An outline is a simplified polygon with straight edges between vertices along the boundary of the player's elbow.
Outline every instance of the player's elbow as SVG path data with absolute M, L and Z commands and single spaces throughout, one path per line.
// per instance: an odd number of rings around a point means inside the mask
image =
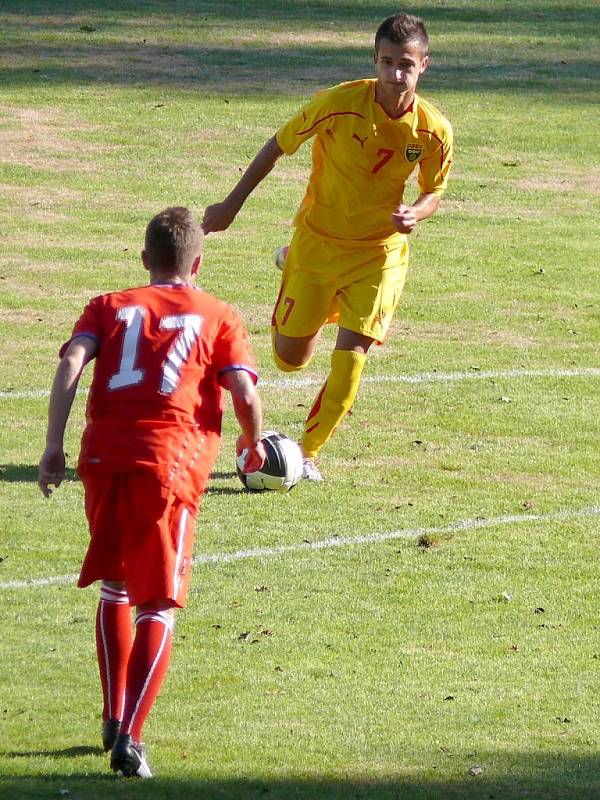
M 96 341 L 90 337 L 81 335 L 71 340 L 64 351 L 60 362 L 63 368 L 67 369 L 72 372 L 80 372 L 83 368 L 96 354 L 98 349 L 98 345 Z
M 435 194 L 431 196 L 428 204 L 430 213 L 430 216 L 437 212 L 440 207 L 442 199 L 442 194 Z
M 63 380 L 67 385 L 74 381 L 78 381 L 84 367 L 87 362 L 86 355 L 81 348 L 70 348 L 62 357 L 58 367 L 58 373 L 62 376 Z
M 272 159 L 273 163 L 282 156 L 284 152 L 279 145 L 275 134 L 266 142 L 265 148 Z

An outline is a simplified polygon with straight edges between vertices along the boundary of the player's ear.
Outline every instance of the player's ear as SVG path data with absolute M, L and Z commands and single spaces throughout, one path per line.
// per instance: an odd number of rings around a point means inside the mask
M 377 60 L 378 52 L 376 47 L 373 52 L 373 62 L 376 66 L 377 62 Z
M 202 261 L 202 254 L 201 254 L 193 261 L 191 269 L 191 273 L 192 275 L 196 275 L 201 265 Z
M 143 265 L 146 270 L 150 270 L 149 263 L 147 253 L 144 249 L 141 252 L 141 258 Z
M 427 68 L 429 64 L 429 57 L 430 56 L 426 55 L 422 58 L 420 69 L 420 74 L 423 74 Z

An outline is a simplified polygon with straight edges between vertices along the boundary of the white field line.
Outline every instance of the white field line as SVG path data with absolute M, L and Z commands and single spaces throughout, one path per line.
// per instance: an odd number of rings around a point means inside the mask
M 432 372 L 409 374 L 364 376 L 360 381 L 364 384 L 392 383 L 407 384 L 445 383 L 486 379 L 494 379 L 498 380 L 509 379 L 544 378 L 593 378 L 600 377 L 600 368 L 591 368 L 553 369 L 524 369 L 489 371 L 474 369 L 463 372 Z M 324 378 L 306 376 L 301 378 L 278 378 L 259 381 L 259 387 L 286 388 L 310 386 L 317 386 L 323 383 Z M 39 390 L 7 391 L 0 391 L 0 400 L 40 399 L 49 398 L 49 389 Z M 87 393 L 86 388 L 78 393 Z
M 401 539 L 414 539 L 424 535 L 432 535 L 464 531 L 480 530 L 500 526 L 538 522 L 557 522 L 600 515 L 600 505 L 582 508 L 539 514 L 505 515 L 493 518 L 476 518 L 463 520 L 443 527 L 430 527 L 402 529 L 380 533 L 366 534 L 350 537 L 334 537 L 312 542 L 304 542 L 273 547 L 264 547 L 196 556 L 192 561 L 197 564 L 216 564 L 257 558 L 267 560 L 283 554 L 338 548 L 377 543 Z M 57 584 L 75 583 L 78 576 L 74 574 L 28 580 L 0 583 L 0 590 L 5 590 L 49 586 Z
M 445 383 L 484 379 L 496 379 L 549 378 L 571 378 L 600 377 L 600 368 L 591 367 L 578 369 L 529 369 L 497 371 L 487 371 L 475 369 L 464 372 L 432 372 L 411 374 L 362 376 L 361 384 L 393 383 L 408 384 Z M 323 384 L 323 378 L 307 377 L 301 378 L 283 378 L 260 382 L 259 386 L 285 387 L 319 385 Z

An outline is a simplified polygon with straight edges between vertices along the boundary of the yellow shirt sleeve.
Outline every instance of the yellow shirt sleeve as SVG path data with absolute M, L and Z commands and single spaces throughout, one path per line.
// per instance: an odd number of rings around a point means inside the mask
M 446 120 L 444 125 L 436 125 L 436 130 L 430 132 L 431 150 L 419 161 L 418 184 L 421 193 L 431 193 L 441 195 L 447 187 L 448 177 L 452 163 L 453 147 L 453 139 L 452 128 Z
M 328 90 L 323 90 L 315 95 L 311 101 L 298 111 L 298 113 L 282 126 L 276 134 L 276 141 L 285 154 L 290 155 L 294 154 L 302 144 L 322 131 L 330 119 L 330 114 L 328 110 Z

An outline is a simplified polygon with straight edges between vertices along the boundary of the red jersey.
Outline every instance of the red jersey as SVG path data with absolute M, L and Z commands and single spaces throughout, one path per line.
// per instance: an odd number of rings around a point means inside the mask
M 87 406 L 86 420 L 78 466 L 80 474 L 97 470 L 117 472 L 140 468 L 152 469 L 162 482 L 195 510 L 212 469 L 219 445 L 224 398 L 221 377 L 230 370 L 244 369 L 256 380 L 256 373 L 249 343 L 241 320 L 231 307 L 203 291 L 188 284 L 164 284 L 147 286 L 103 295 L 91 300 L 76 324 L 71 338 L 87 335 L 99 344 Z

